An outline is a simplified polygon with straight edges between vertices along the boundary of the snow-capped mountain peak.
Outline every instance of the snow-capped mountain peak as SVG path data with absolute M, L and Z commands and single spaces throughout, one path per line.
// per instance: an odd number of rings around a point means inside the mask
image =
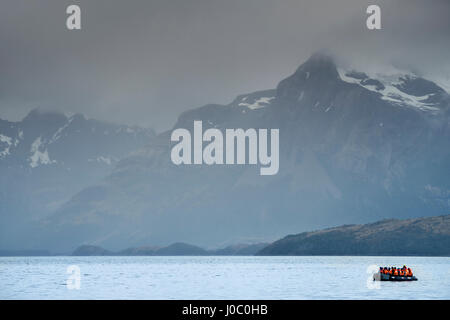
M 146 140 L 154 136 L 153 131 L 145 129 L 107 123 L 95 120 L 86 119 L 83 115 L 77 114 L 68 117 L 61 113 L 43 111 L 35 108 L 22 121 L 12 122 L 0 120 L 0 167 L 2 163 L 10 165 L 25 165 L 33 169 L 37 168 L 43 165 L 59 165 L 72 167 L 83 166 L 87 163 L 92 163 L 91 159 L 108 159 L 108 161 L 94 161 L 98 164 L 111 165 L 129 152 L 145 144 Z

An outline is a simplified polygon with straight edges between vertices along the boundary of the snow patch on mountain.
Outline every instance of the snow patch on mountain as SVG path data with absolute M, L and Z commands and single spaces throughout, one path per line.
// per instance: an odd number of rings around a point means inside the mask
M 445 78 L 443 77 L 439 78 L 436 78 L 432 81 L 442 88 L 448 93 L 450 93 L 450 77 Z
M 417 79 L 417 76 L 408 74 L 395 72 L 381 75 L 380 73 L 369 74 L 362 72 L 350 71 L 342 68 L 338 68 L 338 72 L 342 80 L 348 83 L 359 85 L 366 89 L 380 94 L 382 99 L 396 105 L 413 107 L 425 111 L 434 112 L 440 110 L 434 104 L 426 101 L 437 93 L 432 93 L 421 96 L 416 96 L 405 92 L 399 89 L 409 81 Z
M 32 154 L 29 159 L 30 165 L 30 167 L 35 168 L 39 166 L 40 165 L 47 165 L 56 163 L 56 161 L 55 160 L 51 160 L 48 153 L 48 150 L 41 151 L 42 148 L 40 148 L 42 144 L 41 137 L 39 137 L 32 143 L 30 151 L 31 155 Z
M 67 120 L 69 121 L 61 127 L 56 131 L 52 137 L 49 142 L 49 144 L 56 142 L 61 137 L 62 133 L 72 122 L 74 118 L 75 117 L 71 117 Z
M 3 158 L 10 154 L 10 148 L 12 144 L 12 138 L 4 135 L 0 134 L 0 147 L 2 144 L 7 146 L 1 151 L 0 152 L 0 158 Z
M 247 97 L 245 97 L 241 100 L 243 101 L 237 105 L 240 106 L 246 107 L 252 110 L 254 110 L 266 107 L 268 105 L 269 105 L 271 100 L 275 99 L 275 97 L 261 97 L 253 102 L 254 103 L 249 103 L 245 102 L 247 99 Z

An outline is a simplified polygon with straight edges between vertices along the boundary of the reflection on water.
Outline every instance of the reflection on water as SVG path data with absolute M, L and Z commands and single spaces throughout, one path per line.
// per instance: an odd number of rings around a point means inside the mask
M 426 257 L 0 257 L 0 299 L 450 299 L 450 258 Z M 372 276 L 368 271 L 371 266 L 401 266 L 405 264 L 412 268 L 419 281 L 413 282 L 382 282 L 378 288 L 371 280 Z

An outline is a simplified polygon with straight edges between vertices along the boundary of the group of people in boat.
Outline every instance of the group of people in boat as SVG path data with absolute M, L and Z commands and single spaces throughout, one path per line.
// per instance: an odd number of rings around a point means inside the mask
M 396 276 L 403 276 L 412 277 L 413 275 L 413 273 L 411 269 L 404 265 L 402 268 L 390 267 L 380 267 L 380 274 L 386 274 Z

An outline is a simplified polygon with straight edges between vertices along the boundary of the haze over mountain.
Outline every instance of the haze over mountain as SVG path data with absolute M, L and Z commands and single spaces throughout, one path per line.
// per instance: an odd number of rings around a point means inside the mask
M 214 256 L 232 256 L 253 255 L 268 245 L 267 243 L 249 244 L 238 244 L 225 247 L 226 248 L 207 250 L 199 247 L 184 243 L 174 243 L 164 247 L 152 246 L 147 246 L 134 248 L 130 248 L 116 252 L 112 252 L 98 246 L 88 245 L 83 245 L 75 249 L 71 254 L 75 256 L 106 256 L 104 255 L 117 256 L 203 256 L 207 255 Z
M 34 109 L 20 122 L 0 121 L 0 248 L 14 246 L 30 229 L 32 221 L 39 221 L 52 212 L 77 192 L 107 176 L 120 158 L 148 143 L 154 136 L 153 131 L 136 127 L 120 126 L 94 120 L 89 120 L 78 114 L 68 117 L 60 113 Z
M 245 244 L 231 246 L 221 249 L 207 250 L 184 243 L 175 243 L 165 247 L 148 247 L 131 248 L 114 253 L 97 246 L 85 245 L 79 247 L 71 254 L 85 256 L 121 255 L 153 256 L 168 255 L 279 255 L 283 256 L 290 255 L 320 255 L 324 256 L 335 255 L 412 256 L 450 256 L 450 215 L 401 220 L 397 219 L 389 219 L 362 225 L 346 225 L 315 231 L 311 231 L 287 236 L 270 244 L 264 243 L 251 245 Z
M 448 177 L 450 170 L 450 95 L 435 83 L 412 74 L 373 74 L 338 68 L 330 56 L 315 54 L 275 88 L 241 95 L 228 105 L 208 105 L 182 113 L 174 127 L 192 129 L 194 120 L 202 120 L 204 128 L 278 128 L 280 132 L 280 172 L 273 176 L 260 176 L 257 166 L 175 166 L 170 159 L 170 131 L 164 132 L 136 152 L 118 161 L 111 174 L 77 193 L 40 223 L 32 242 L 35 247 L 57 250 L 72 250 L 82 243 L 96 244 L 115 250 L 149 243 L 157 245 L 183 241 L 206 247 L 226 242 L 238 242 L 242 239 L 269 240 L 291 233 L 347 223 L 360 223 L 395 217 L 406 218 L 448 213 L 450 208 L 450 183 Z

